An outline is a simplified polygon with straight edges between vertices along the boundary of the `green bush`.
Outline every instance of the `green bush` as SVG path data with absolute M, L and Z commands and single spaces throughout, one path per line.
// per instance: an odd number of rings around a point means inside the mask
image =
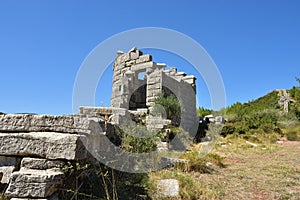
M 289 131 L 291 132 L 287 132 L 286 135 L 287 139 L 290 141 L 297 141 L 298 139 L 297 132 L 295 131 Z
M 290 95 L 294 100 L 299 101 L 300 101 L 300 91 L 299 87 L 295 87 L 295 85 L 293 88 L 289 90 Z
M 135 125 L 130 126 L 126 125 L 128 126 L 121 126 L 121 129 L 118 129 L 117 132 L 121 139 L 121 148 L 129 152 L 136 153 L 148 153 L 155 150 L 157 146 L 156 144 L 159 139 L 160 139 L 158 134 L 153 132 L 154 131 L 147 130 L 146 126 L 142 125 Z
M 221 133 L 219 134 L 222 136 L 226 137 L 226 136 L 234 133 L 236 129 L 234 126 L 230 125 L 225 125 L 222 129 Z

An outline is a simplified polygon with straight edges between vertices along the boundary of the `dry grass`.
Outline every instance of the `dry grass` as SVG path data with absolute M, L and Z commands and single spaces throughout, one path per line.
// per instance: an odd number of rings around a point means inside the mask
M 218 148 L 217 151 L 222 152 L 226 157 L 225 163 L 227 167 L 218 171 L 219 172 L 211 176 L 205 174 L 201 175 L 199 181 L 206 185 L 206 187 L 217 186 L 218 190 L 222 191 L 222 195 L 219 199 L 300 199 L 300 159 L 299 155 L 300 151 L 300 142 L 284 144 L 282 146 L 275 144 L 264 147 L 249 148 L 245 150 L 242 147 L 239 152 L 232 151 L 231 147 L 226 147 Z
M 150 179 L 154 181 L 161 178 L 174 178 L 179 180 L 180 184 L 180 197 L 176 199 L 223 199 L 227 200 L 242 199 L 255 199 L 264 200 L 283 199 L 281 200 L 290 199 L 295 200 L 300 199 L 300 142 L 293 142 L 287 141 L 282 144 L 261 143 L 256 147 L 246 144 L 246 140 L 239 138 L 229 140 L 223 139 L 222 143 L 227 145 L 217 145 L 213 152 L 227 158 L 224 160 L 225 168 L 214 166 L 215 170 L 212 174 L 193 172 L 185 173 L 176 169 L 157 172 L 150 174 Z M 154 199 L 162 199 L 154 195 Z
M 0 194 L 0 200 L 8 200 L 10 199 L 4 196 L 5 195 Z

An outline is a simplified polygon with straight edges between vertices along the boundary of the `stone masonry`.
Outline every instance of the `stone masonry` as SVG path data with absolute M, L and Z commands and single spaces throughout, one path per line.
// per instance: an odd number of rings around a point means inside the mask
M 97 145 L 93 146 L 93 141 L 100 139 L 106 135 L 107 126 L 104 120 L 87 115 L 70 115 L 60 116 L 40 115 L 18 114 L 0 114 L 0 186 L 4 185 L 6 189 L 5 194 L 13 199 L 35 199 L 58 200 L 57 192 L 63 182 L 64 175 L 60 170 L 60 165 L 68 161 L 72 161 L 89 160 L 89 151 L 97 149 Z

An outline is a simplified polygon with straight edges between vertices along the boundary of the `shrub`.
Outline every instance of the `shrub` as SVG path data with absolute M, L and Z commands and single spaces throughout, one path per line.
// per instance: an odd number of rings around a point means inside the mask
M 202 157 L 201 158 L 198 151 L 191 151 L 193 152 L 188 152 L 182 155 L 181 158 L 184 159 L 188 160 L 188 162 L 180 162 L 175 165 L 175 168 L 180 170 L 184 172 L 191 172 L 210 173 L 212 172 L 212 169 L 207 164 L 207 162 L 211 162 L 220 167 L 224 167 L 223 160 L 225 159 L 217 154 L 207 154 L 206 156 Z
M 233 134 L 235 132 L 236 128 L 233 126 L 229 125 L 225 125 L 222 129 L 221 133 L 220 134 L 220 135 L 225 137 L 230 134 Z
M 297 132 L 295 131 L 289 131 L 291 132 L 287 132 L 286 135 L 287 139 L 290 141 L 297 141 L 298 139 Z
M 210 171 L 208 167 L 207 168 L 206 163 L 205 159 L 204 159 L 200 157 L 198 152 L 188 152 L 183 155 L 182 158 L 188 160 L 187 164 L 182 162 L 176 163 L 175 168 L 180 170 L 184 172 L 191 172 L 193 171 L 203 173 L 209 173 Z
M 148 153 L 155 150 L 157 146 L 156 144 L 159 139 L 157 134 L 152 131 L 148 130 L 147 130 L 146 126 L 140 125 L 135 125 L 129 126 L 131 125 L 127 126 L 121 126 L 122 128 L 121 129 L 117 129 L 117 133 L 121 139 L 121 148 L 129 152 L 138 153 Z

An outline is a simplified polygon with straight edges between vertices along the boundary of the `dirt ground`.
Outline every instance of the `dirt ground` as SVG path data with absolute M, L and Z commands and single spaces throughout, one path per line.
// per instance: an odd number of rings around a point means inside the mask
M 230 200 L 237 199 L 269 200 L 278 199 L 289 199 L 296 200 L 300 199 L 300 142 L 283 141 L 281 144 L 274 144 L 266 146 L 249 147 L 245 148 L 246 146 L 241 147 L 230 145 L 225 145 L 217 147 L 215 151 L 222 156 L 226 157 L 224 161 L 226 167 L 218 169 L 212 174 L 199 174 L 195 176 L 207 190 L 215 192 L 216 199 L 226 199 Z

